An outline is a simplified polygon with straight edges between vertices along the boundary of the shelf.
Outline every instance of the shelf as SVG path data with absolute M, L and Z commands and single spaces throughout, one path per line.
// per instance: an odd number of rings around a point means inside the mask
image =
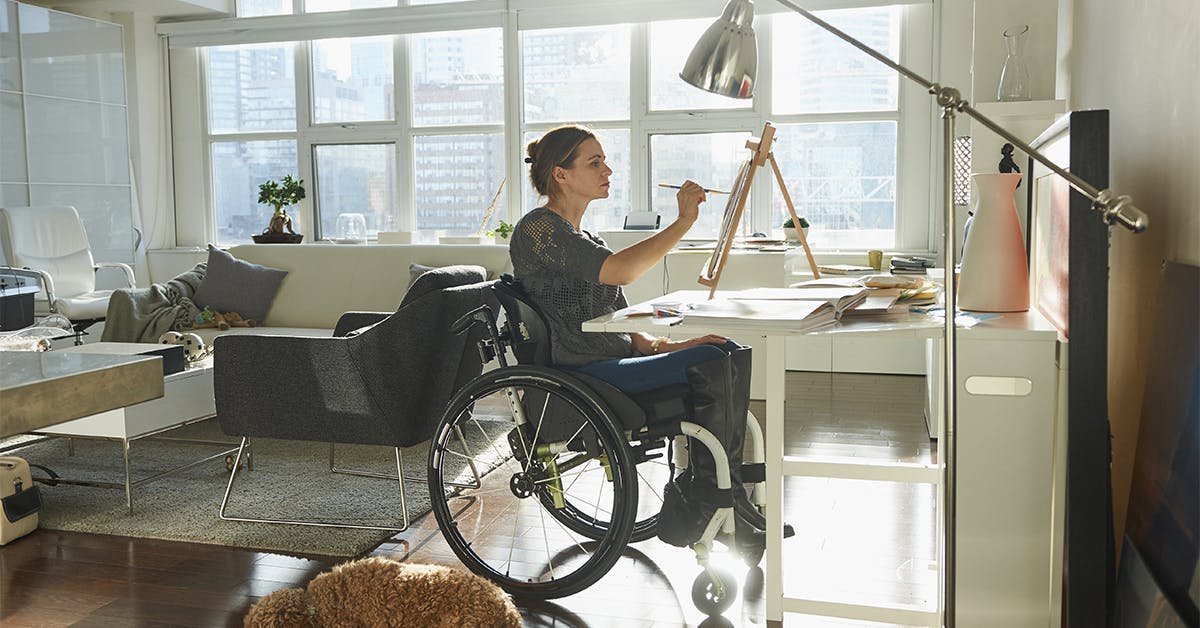
M 1031 100 L 1029 101 L 982 102 L 972 104 L 976 109 L 985 116 L 995 121 L 1006 120 L 1010 121 L 1035 119 L 1040 120 L 1049 120 L 1066 112 L 1066 100 Z

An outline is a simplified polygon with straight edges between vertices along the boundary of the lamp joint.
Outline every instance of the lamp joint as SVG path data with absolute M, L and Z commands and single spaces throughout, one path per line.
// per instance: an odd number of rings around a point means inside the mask
M 1127 195 L 1117 195 L 1110 189 L 1104 189 L 1097 194 L 1093 203 L 1093 208 L 1101 213 L 1104 222 L 1109 225 L 1118 224 L 1135 233 L 1141 233 L 1148 227 L 1148 220 L 1146 215 L 1133 205 L 1131 197 Z
M 941 108 L 960 112 L 967 105 L 967 101 L 962 96 L 958 89 L 934 83 L 929 87 L 928 92 L 935 97 L 936 101 Z

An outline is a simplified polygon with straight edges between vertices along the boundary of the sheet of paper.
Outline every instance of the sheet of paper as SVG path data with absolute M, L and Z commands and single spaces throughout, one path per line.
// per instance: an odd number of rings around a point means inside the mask
M 823 276 L 822 278 L 809 280 L 802 282 L 791 284 L 790 288 L 800 288 L 823 287 L 836 286 L 849 287 L 862 285 L 862 278 L 855 276 Z
M 790 288 L 755 288 L 735 291 L 723 292 L 719 296 L 733 300 L 814 300 L 834 302 L 844 299 L 855 297 L 866 290 L 860 286 L 814 286 L 816 287 Z

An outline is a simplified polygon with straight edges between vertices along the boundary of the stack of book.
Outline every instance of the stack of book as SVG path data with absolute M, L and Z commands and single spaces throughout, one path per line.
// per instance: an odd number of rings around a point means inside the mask
M 918 274 L 923 275 L 935 264 L 932 260 L 925 258 L 913 256 L 896 256 L 891 258 L 890 269 L 893 274 Z

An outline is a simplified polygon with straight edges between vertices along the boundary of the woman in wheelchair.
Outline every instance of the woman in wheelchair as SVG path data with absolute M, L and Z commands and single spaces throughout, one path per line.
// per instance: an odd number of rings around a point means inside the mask
M 693 588 L 693 599 L 702 610 L 722 612 L 736 595 L 729 577 L 708 566 L 709 543 L 714 537 L 738 549 L 750 565 L 762 559 L 765 519 L 748 498 L 742 482 L 762 482 L 761 433 L 754 424 L 756 465 L 741 465 L 748 421 L 751 350 L 717 334 L 677 341 L 638 333 L 583 333 L 581 323 L 628 306 L 621 289 L 658 263 L 691 228 L 706 197 L 702 187 L 688 180 L 677 193 L 678 217 L 665 228 L 635 245 L 613 253 L 600 238 L 581 229 L 581 221 L 591 201 L 608 197 L 611 171 L 599 141 L 589 129 L 562 125 L 527 145 L 530 182 L 546 203 L 522 216 L 509 239 L 514 279 L 496 287 L 508 318 L 503 335 L 497 332 L 490 313 L 475 320 L 487 322 L 495 344 L 511 346 L 521 365 L 507 367 L 503 346 L 488 348 L 486 340 L 479 345 L 487 360 L 499 353 L 502 369 L 484 373 L 457 394 L 444 415 L 430 455 L 430 489 L 440 526 L 457 555 L 470 567 L 515 594 L 546 598 L 568 595 L 589 586 L 610 568 L 628 543 L 654 535 L 676 546 L 693 546 L 704 569 Z M 459 429 L 483 416 L 492 396 L 521 418 L 507 436 L 513 471 L 503 497 L 537 498 L 551 518 L 510 505 L 488 525 L 511 525 L 514 537 L 539 536 L 546 549 L 544 563 L 530 557 L 536 544 L 532 537 L 490 557 L 478 548 L 481 515 L 460 516 L 435 496 L 447 491 L 447 460 L 469 459 L 473 470 L 481 457 L 471 452 Z M 638 479 L 647 485 L 646 473 L 634 465 L 661 456 L 650 452 L 672 438 L 687 450 L 674 456 L 687 467 L 676 476 L 673 462 L 654 480 L 665 489 L 663 498 L 637 497 Z M 520 335 L 527 341 L 544 326 L 549 349 L 545 355 L 522 358 Z M 487 506 L 478 492 L 478 501 L 462 506 L 462 513 Z M 589 468 L 600 471 L 601 482 L 586 484 Z M 573 538 L 571 532 L 599 543 L 593 548 Z M 731 490 L 717 489 L 720 477 L 728 477 Z M 727 538 L 732 507 L 735 539 Z M 456 436 L 463 444 L 459 452 L 448 445 Z M 678 410 L 655 411 L 673 401 Z M 571 420 L 553 422 L 551 416 L 571 416 Z M 569 546 L 552 553 L 551 543 Z
M 549 321 L 553 363 L 602 379 L 629 395 L 675 384 L 689 384 L 695 409 L 692 421 L 709 429 L 724 444 L 733 486 L 738 488 L 749 398 L 750 350 L 716 334 L 676 341 L 640 333 L 583 333 L 581 323 L 628 306 L 620 286 L 631 283 L 661 261 L 691 228 L 706 197 L 703 187 L 687 180 L 677 192 L 678 215 L 675 220 L 651 237 L 618 252 L 611 251 L 600 238 L 581 229 L 581 221 L 591 201 L 608 197 L 611 172 L 599 141 L 590 130 L 577 126 L 560 126 L 527 146 L 530 182 L 546 203 L 524 215 L 517 223 L 509 243 L 514 276 Z M 688 447 L 689 470 L 669 493 L 700 507 L 688 512 L 663 512 L 659 518 L 659 537 L 681 547 L 693 543 L 715 508 L 716 479 L 713 459 L 703 447 Z M 736 527 L 747 534 L 763 527 L 742 519 Z M 673 525 L 670 519 L 678 514 L 690 519 Z

